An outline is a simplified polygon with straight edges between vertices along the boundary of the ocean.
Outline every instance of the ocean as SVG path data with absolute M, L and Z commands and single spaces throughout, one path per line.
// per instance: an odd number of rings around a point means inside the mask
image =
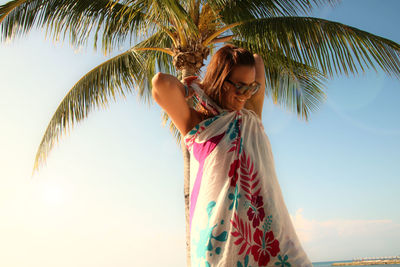
M 336 261 L 318 262 L 312 262 L 313 266 L 318 267 L 328 267 L 333 266 L 330 264 L 337 262 L 352 262 L 352 260 L 349 260 L 345 261 Z M 390 267 L 400 267 L 400 264 L 385 264 L 383 265 L 358 265 L 361 266 L 368 266 L 379 267 L 383 266 Z

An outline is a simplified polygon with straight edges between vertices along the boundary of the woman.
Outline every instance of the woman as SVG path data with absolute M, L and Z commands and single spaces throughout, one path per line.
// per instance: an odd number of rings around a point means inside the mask
M 190 220 L 191 266 L 228 266 L 292 266 L 297 267 L 312 266 L 299 241 L 287 210 L 275 172 L 274 162 L 269 140 L 264 131 L 261 118 L 265 89 L 265 77 L 263 60 L 258 56 L 245 49 L 228 44 L 219 49 L 212 58 L 202 83 L 194 76 L 187 78 L 183 84 L 175 77 L 167 74 L 157 73 L 152 80 L 154 99 L 168 114 L 180 132 L 191 155 L 190 170 Z

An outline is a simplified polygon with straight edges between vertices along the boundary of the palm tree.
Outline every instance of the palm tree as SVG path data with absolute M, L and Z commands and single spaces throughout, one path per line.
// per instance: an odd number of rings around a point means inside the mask
M 1 41 L 9 40 L 17 36 L 26 34 L 34 26 L 50 30 L 55 40 L 59 40 L 62 33 L 64 41 L 67 32 L 71 46 L 85 46 L 88 40 L 94 40 L 94 50 L 100 38 L 102 52 L 106 55 L 118 49 L 129 40 L 129 49 L 109 59 L 86 74 L 73 86 L 61 102 L 50 121 L 37 151 L 32 174 L 39 169 L 39 164 L 44 163 L 48 154 L 61 134 L 78 122 L 87 117 L 92 108 L 106 105 L 112 96 L 114 100 L 117 92 L 124 96 L 134 88 L 141 99 L 151 102 L 151 80 L 157 71 L 169 73 L 181 79 L 191 75 L 198 75 L 205 59 L 212 53 L 217 43 L 229 43 L 246 48 L 259 55 L 264 59 L 267 85 L 265 93 L 278 103 L 297 113 L 298 117 L 308 121 L 311 111 L 315 110 L 326 98 L 323 88 L 325 80 L 336 74 L 357 73 L 366 69 L 379 67 L 389 75 L 400 78 L 400 45 L 392 41 L 340 23 L 307 16 L 313 8 L 323 5 L 334 5 L 340 0 L 188 0 L 184 1 L 170 0 L 90 0 L 14 0 L 0 6 Z M 169 119 L 169 127 L 177 142 L 181 144 L 184 161 L 184 189 L 186 224 L 187 263 L 190 267 L 189 204 L 189 154 L 176 127 L 164 111 L 163 116 L 164 127 Z

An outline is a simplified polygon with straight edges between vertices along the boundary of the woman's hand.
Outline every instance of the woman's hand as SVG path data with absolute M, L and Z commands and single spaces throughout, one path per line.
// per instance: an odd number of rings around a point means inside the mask
M 191 86 L 192 83 L 196 83 L 197 84 L 201 87 L 200 81 L 199 81 L 197 76 L 187 76 L 189 77 L 185 77 L 182 81 L 182 83 L 187 85 L 189 90 L 188 94 L 189 95 L 185 97 L 185 100 L 187 100 L 191 98 L 194 94 L 194 91 Z

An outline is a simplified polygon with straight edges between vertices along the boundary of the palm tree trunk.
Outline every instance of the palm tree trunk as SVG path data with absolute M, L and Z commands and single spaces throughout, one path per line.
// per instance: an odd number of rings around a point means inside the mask
M 190 267 L 191 265 L 190 232 L 190 214 L 189 207 L 190 179 L 190 154 L 186 146 L 182 135 L 181 137 L 181 147 L 183 156 L 184 166 L 184 190 L 185 210 L 186 232 L 186 253 L 187 267 Z M 200 64 L 196 63 L 195 65 L 189 66 L 185 63 L 184 66 L 181 70 L 182 70 L 182 83 L 185 77 L 196 75 L 203 64 L 201 62 Z
M 184 164 L 184 190 L 185 208 L 186 230 L 186 254 L 187 266 L 189 267 L 191 266 L 190 243 L 190 226 L 189 222 L 190 218 L 189 209 L 189 201 L 190 179 L 190 155 L 185 145 L 183 138 L 181 140 L 181 144 L 183 156 Z
M 189 209 L 190 207 L 189 199 L 190 191 L 190 154 L 186 146 L 182 135 L 181 137 L 181 147 L 183 156 L 184 164 L 184 191 L 185 209 L 186 231 L 186 253 L 187 267 L 191 267 L 191 257 L 190 230 L 190 213 Z M 191 53 L 184 53 L 181 59 L 178 55 L 173 58 L 175 62 L 174 65 L 177 69 L 181 69 L 182 73 L 182 83 L 186 77 L 191 76 L 198 75 L 201 67 L 203 66 L 203 59 L 207 57 L 209 53 L 209 48 L 205 47 L 199 51 L 197 51 L 193 57 L 197 61 L 191 64 L 186 63 L 192 61 L 187 59 L 191 57 Z M 182 69 L 177 65 L 182 64 Z

